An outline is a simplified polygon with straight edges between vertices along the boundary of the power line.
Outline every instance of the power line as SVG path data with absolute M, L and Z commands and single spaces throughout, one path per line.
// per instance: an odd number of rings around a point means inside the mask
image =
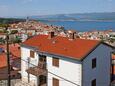
M 56 76 L 63 79 L 64 80 L 69 82 L 77 86 L 81 86 L 73 82 L 63 78 L 55 74 L 50 72 L 50 71 L 47 70 L 47 72 Z M 37 66 L 23 59 L 20 59 L 34 66 Z
M 74 82 L 78 82 L 76 80 L 72 80 L 70 81 L 66 79 L 64 79 L 64 78 L 57 75 L 47 70 L 48 73 L 53 74 L 53 75 L 58 77 L 62 79 L 59 81 L 65 81 L 66 83 L 66 81 L 78 86 L 81 86 L 79 85 Z M 26 62 L 27 63 L 32 64 L 30 65 L 37 66 L 33 64 L 27 61 L 28 60 L 21 59 L 21 60 Z M 104 84 L 105 82 L 98 81 L 99 84 Z M 90 81 L 85 81 L 83 82 L 88 83 Z M 47 78 L 47 80 L 51 80 L 53 79 Z

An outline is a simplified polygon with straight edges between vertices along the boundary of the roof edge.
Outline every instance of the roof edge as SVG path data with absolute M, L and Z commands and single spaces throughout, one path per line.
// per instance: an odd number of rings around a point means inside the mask
M 99 43 L 94 47 L 85 55 L 81 58 L 81 60 L 82 62 L 85 58 L 86 57 L 96 49 L 101 43 L 101 41 L 99 41 Z
M 86 55 L 81 58 L 81 60 L 82 62 L 85 58 L 86 57 L 92 52 L 101 44 L 103 44 L 107 46 L 113 48 L 111 49 L 115 49 L 115 47 L 108 44 L 102 41 L 100 41 L 94 48 L 89 51 Z
M 101 43 L 107 46 L 113 48 L 111 49 L 115 49 L 115 46 L 110 45 L 104 42 Z

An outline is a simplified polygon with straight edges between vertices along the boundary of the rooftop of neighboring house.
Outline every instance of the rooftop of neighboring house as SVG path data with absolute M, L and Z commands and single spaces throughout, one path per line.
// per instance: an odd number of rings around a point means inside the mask
M 13 28 L 14 30 L 14 28 L 17 29 L 19 28 L 22 29 L 35 30 L 40 29 L 38 28 L 45 30 L 49 30 L 47 29 L 52 30 L 53 30 L 57 28 L 59 30 L 60 28 L 60 31 L 62 27 L 58 26 L 54 26 L 45 24 L 40 22 L 34 21 L 30 21 L 26 22 L 22 22 L 11 24 L 9 29 Z
M 6 55 L 7 54 L 3 53 L 1 54 L 0 55 L 0 62 L 1 60 L 0 64 L 0 68 L 2 68 L 6 66 L 7 64 L 6 60 L 7 62 Z
M 0 35 L 6 35 L 6 33 L 0 32 Z
M 53 54 L 62 56 L 69 57 L 75 59 L 81 60 L 82 59 L 87 55 L 100 44 L 100 41 L 96 40 L 92 40 L 80 39 L 79 38 L 73 39 L 71 41 L 71 39 L 67 37 L 55 36 L 51 38 L 49 38 L 49 35 L 37 35 L 39 36 L 35 36 L 27 40 L 22 44 L 24 45 L 31 46 L 36 48 L 40 50 L 42 52 Z
M 16 45 L 12 44 L 8 46 L 10 47 L 9 48 L 11 55 L 12 58 L 10 59 L 16 59 L 20 58 L 21 52 L 20 53 L 20 48 L 19 44 L 14 44 Z M 0 62 L 1 60 L 0 64 L 0 68 L 7 66 L 7 59 L 6 50 L 6 46 L 4 45 L 0 45 Z
M 112 54 L 112 59 L 115 60 L 115 54 Z

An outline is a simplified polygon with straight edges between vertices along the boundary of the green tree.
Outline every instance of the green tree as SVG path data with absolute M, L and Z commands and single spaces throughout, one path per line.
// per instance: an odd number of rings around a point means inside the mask
M 11 34 L 15 34 L 18 33 L 18 30 L 13 30 L 12 29 Z
M 21 39 L 18 37 L 16 37 L 13 41 L 13 43 L 21 43 Z
M 1 38 L 0 39 L 0 44 L 4 44 L 5 43 L 5 39 Z

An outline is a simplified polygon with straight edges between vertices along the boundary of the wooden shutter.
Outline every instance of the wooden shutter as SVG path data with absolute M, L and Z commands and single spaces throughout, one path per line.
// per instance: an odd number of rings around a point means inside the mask
M 34 51 L 30 51 L 30 57 L 34 58 Z
M 53 86 L 59 86 L 59 80 L 55 78 L 53 78 Z
M 53 63 L 52 61 L 53 65 L 54 66 L 59 67 L 59 58 L 57 58 L 53 57 Z

